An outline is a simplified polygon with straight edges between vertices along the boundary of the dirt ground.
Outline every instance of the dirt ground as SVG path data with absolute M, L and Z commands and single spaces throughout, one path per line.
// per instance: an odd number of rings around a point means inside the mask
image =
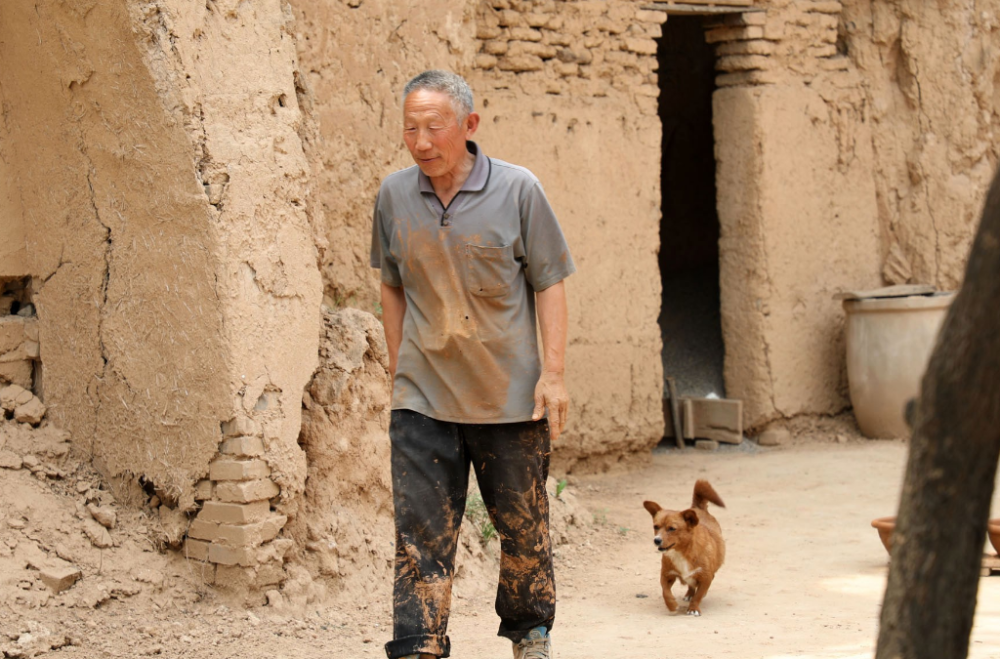
M 662 448 L 640 470 L 570 478 L 567 488 L 592 519 L 569 529 L 570 541 L 557 549 L 558 615 L 553 637 L 556 657 L 587 659 L 718 657 L 871 657 L 877 632 L 877 618 L 887 572 L 887 557 L 869 520 L 895 512 L 906 451 L 903 441 L 868 441 L 818 430 L 788 446 L 765 449 L 749 442 L 713 453 Z M 207 588 L 186 585 L 183 562 L 165 560 L 160 553 L 136 546 L 134 565 L 117 565 L 135 577 L 87 591 L 85 581 L 58 596 L 48 597 L 43 588 L 22 582 L 24 597 L 0 600 L 0 654 L 10 657 L 33 656 L 102 658 L 147 656 L 200 658 L 299 659 L 384 656 L 381 646 L 388 636 L 392 618 L 385 590 L 351 605 L 289 603 L 247 610 L 228 604 Z M 668 614 L 660 597 L 658 579 L 659 556 L 653 548 L 650 518 L 640 503 L 649 498 L 671 507 L 687 505 L 695 478 L 709 478 L 728 506 L 716 512 L 727 541 L 727 560 L 703 604 L 702 618 Z M 457 590 L 450 630 L 454 658 L 493 659 L 510 657 L 509 643 L 494 636 L 497 622 L 492 605 L 492 570 L 487 569 Z M 1000 657 L 1000 576 L 982 578 L 970 657 Z M 37 491 L 37 510 L 45 510 L 43 484 L 24 471 L 0 471 L 0 495 Z M 20 578 L 8 571 L 0 576 L 4 583 Z

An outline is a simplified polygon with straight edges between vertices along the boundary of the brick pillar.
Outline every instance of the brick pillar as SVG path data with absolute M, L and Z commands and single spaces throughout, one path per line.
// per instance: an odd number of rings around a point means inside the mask
M 219 453 L 210 465 L 209 479 L 199 482 L 195 497 L 203 503 L 201 509 L 188 530 L 184 548 L 186 558 L 198 562 L 204 581 L 223 587 L 228 585 L 261 587 L 281 581 L 281 568 L 277 557 L 284 552 L 268 546 L 276 538 L 287 521 L 287 516 L 272 512 L 270 501 L 280 494 L 280 487 L 271 480 L 260 424 L 247 417 L 239 417 L 222 425 L 224 438 Z

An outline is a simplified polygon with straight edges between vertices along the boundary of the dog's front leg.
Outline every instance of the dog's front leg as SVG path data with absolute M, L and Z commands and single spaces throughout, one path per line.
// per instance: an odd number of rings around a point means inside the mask
M 675 576 L 670 576 L 661 574 L 661 584 L 663 599 L 667 607 L 670 612 L 676 612 L 678 608 L 677 602 L 672 593 L 672 588 L 676 578 Z
M 687 615 L 697 616 L 701 616 L 700 608 L 700 604 L 712 582 L 712 577 L 703 576 L 697 580 L 697 587 L 692 598 L 687 611 Z

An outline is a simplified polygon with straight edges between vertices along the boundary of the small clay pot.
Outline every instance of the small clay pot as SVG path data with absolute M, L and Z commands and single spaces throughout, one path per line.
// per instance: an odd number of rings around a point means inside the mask
M 892 545 L 892 535 L 894 530 L 896 517 L 884 517 L 876 519 L 871 522 L 871 526 L 877 530 L 881 541 L 887 552 L 891 553 Z M 1000 536 L 998 536 L 998 542 L 1000 542 Z M 997 530 L 1000 531 L 1000 525 Z
M 1000 519 L 992 519 L 988 521 L 988 538 L 995 551 L 1000 555 Z

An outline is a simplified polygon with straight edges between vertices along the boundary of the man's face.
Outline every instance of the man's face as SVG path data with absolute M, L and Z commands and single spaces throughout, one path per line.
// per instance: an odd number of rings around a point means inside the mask
M 405 142 L 414 160 L 424 174 L 433 179 L 454 174 L 467 156 L 466 142 L 478 127 L 479 116 L 473 112 L 459 122 L 449 96 L 445 93 L 421 89 L 410 93 L 404 102 L 403 133 Z

